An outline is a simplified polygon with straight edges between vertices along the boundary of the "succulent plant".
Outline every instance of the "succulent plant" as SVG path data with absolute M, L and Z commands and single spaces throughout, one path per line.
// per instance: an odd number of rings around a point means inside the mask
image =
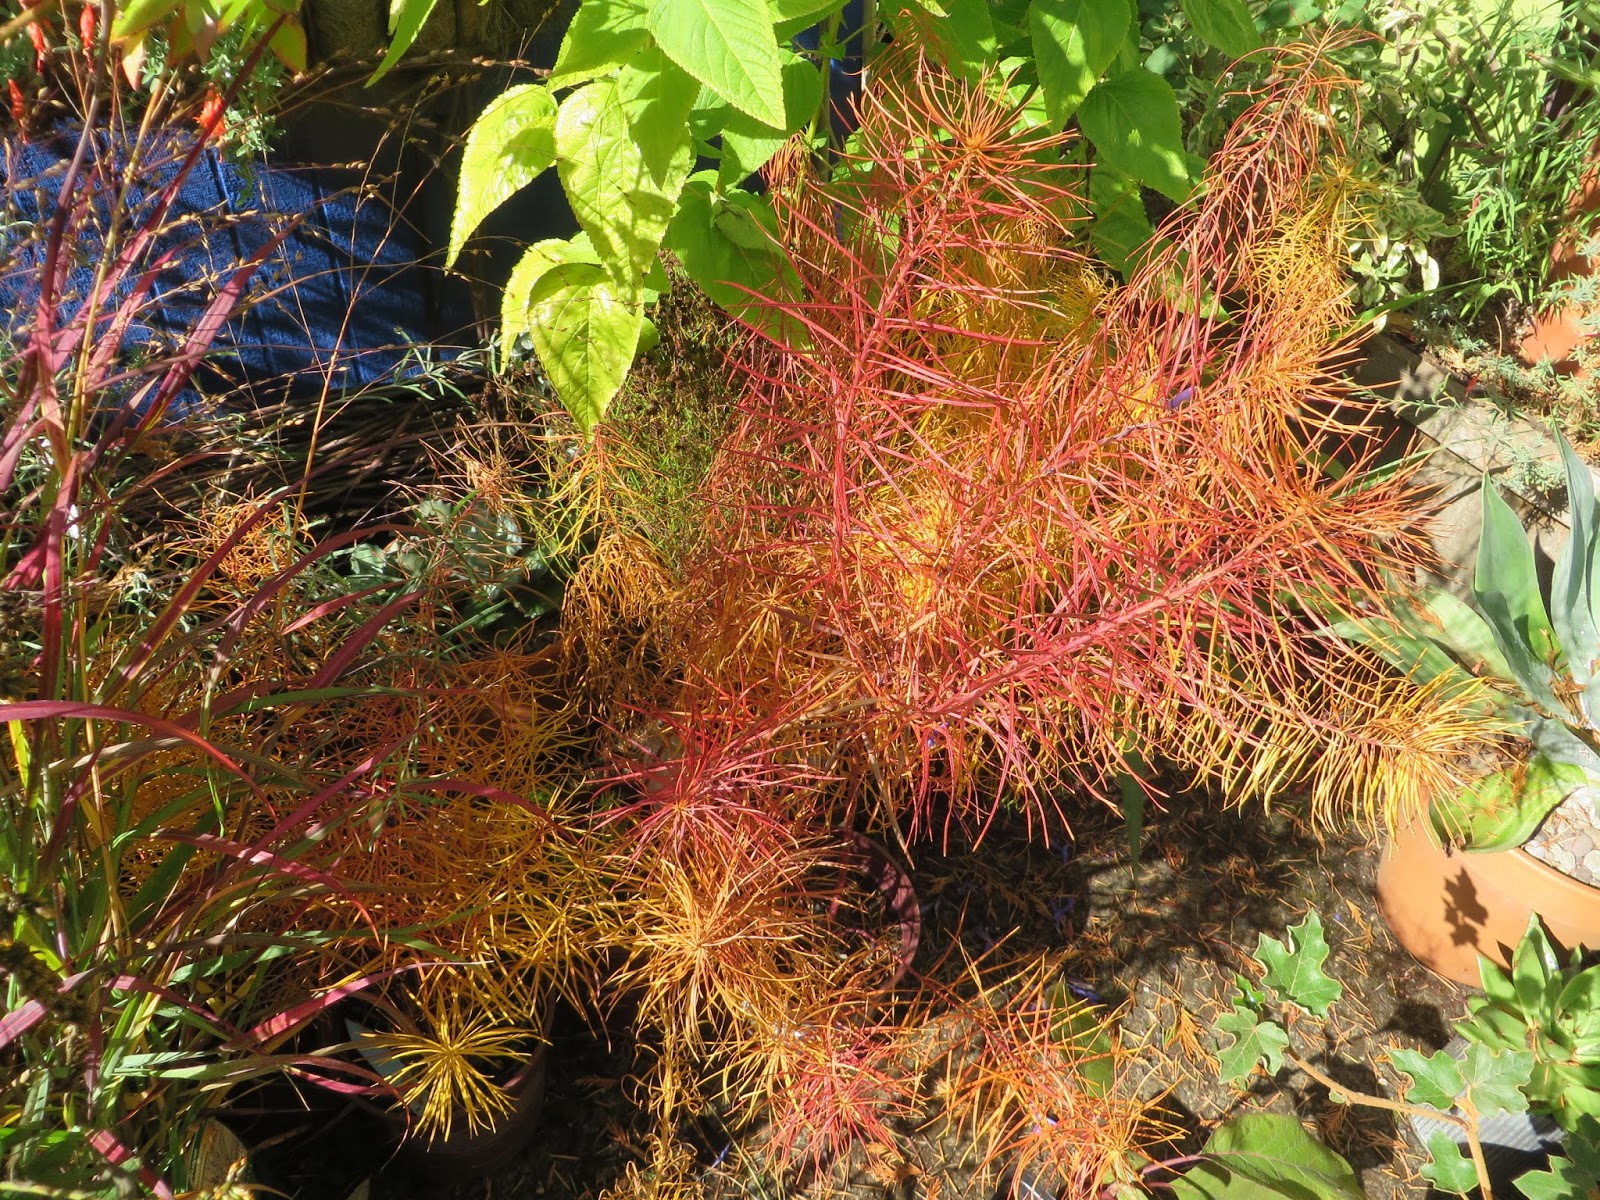
M 1589 469 L 1557 431 L 1571 511 L 1571 538 L 1558 554 L 1546 602 L 1526 528 L 1486 475 L 1482 487 L 1482 524 L 1470 604 L 1438 585 L 1396 598 L 1385 615 L 1342 621 L 1330 627 L 1337 636 L 1372 649 L 1420 686 L 1449 689 L 1465 708 L 1487 709 L 1504 721 L 1507 735 L 1520 743 L 1505 761 L 1455 794 L 1434 797 L 1431 808 L 1434 826 L 1443 839 L 1477 850 L 1512 848 L 1529 839 L 1548 814 L 1577 788 L 1600 781 L 1600 581 L 1600 514 Z

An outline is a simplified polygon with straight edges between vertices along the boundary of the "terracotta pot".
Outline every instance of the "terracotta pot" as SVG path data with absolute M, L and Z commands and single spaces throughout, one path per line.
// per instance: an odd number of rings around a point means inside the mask
M 1380 910 L 1400 943 L 1434 972 L 1457 983 L 1479 985 L 1478 953 L 1506 966 L 1533 913 L 1539 913 L 1553 938 L 1565 947 L 1600 948 L 1600 890 L 1564 875 L 1520 849 L 1492 852 L 1468 852 L 1440 848 L 1422 821 L 1401 828 L 1387 846 L 1378 872 L 1377 889 Z
M 1521 357 L 1530 364 L 1550 360 L 1561 372 L 1570 373 L 1576 366 L 1576 352 L 1587 336 L 1586 318 L 1592 315 L 1581 306 L 1569 304 L 1538 313 L 1518 349 Z M 1569 203 L 1566 219 L 1576 221 L 1600 210 L 1600 143 L 1591 149 L 1589 163 Z M 1550 260 L 1550 282 L 1593 273 L 1597 265 L 1582 255 L 1572 238 L 1566 236 L 1553 247 Z

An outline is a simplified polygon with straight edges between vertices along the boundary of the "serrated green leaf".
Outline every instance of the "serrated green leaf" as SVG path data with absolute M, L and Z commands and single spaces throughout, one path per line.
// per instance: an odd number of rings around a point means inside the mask
M 1216 1129 L 1202 1150 L 1207 1159 L 1179 1176 L 1169 1185 L 1171 1194 L 1179 1200 L 1364 1200 L 1364 1193 L 1351 1165 L 1305 1129 L 1297 1119 L 1283 1114 L 1254 1112 L 1232 1117 Z
M 1094 86 L 1078 110 L 1081 131 L 1094 143 L 1100 161 L 1106 162 L 1180 203 L 1186 199 L 1197 183 L 1182 138 L 1179 109 L 1172 87 L 1154 73 L 1139 68 L 1111 74 Z
M 617 78 L 594 80 L 566 97 L 557 113 L 555 129 L 557 168 L 573 211 L 622 295 L 640 299 L 643 277 L 660 246 L 693 159 L 686 115 L 695 90 L 680 73 L 681 88 L 673 103 L 654 97 L 644 78 L 630 78 L 626 67 Z M 664 131 L 648 148 L 641 145 L 632 122 L 635 115 Z M 669 109 L 682 109 L 676 141 L 666 134 L 671 125 Z M 642 70 L 659 84 L 662 77 Z
M 592 432 L 623 383 L 636 352 L 643 323 L 643 302 L 622 294 L 605 269 L 595 264 L 571 263 L 553 266 L 541 274 L 518 316 L 553 387 L 578 426 L 585 434 Z M 508 285 L 508 307 L 513 298 Z
M 1474 598 L 1477 609 L 1488 622 L 1513 675 L 1532 700 L 1553 715 L 1565 710 L 1553 692 L 1552 666 L 1558 646 L 1543 603 L 1531 544 L 1521 523 L 1486 475 L 1482 485 L 1482 523 L 1474 582 Z
M 722 136 L 721 180 L 725 186 L 735 186 L 759 171 L 793 134 L 805 128 L 816 114 L 823 98 L 822 74 L 817 65 L 785 49 L 783 53 L 783 80 L 785 123 L 782 129 L 767 127 L 729 106 L 724 116 L 711 118 Z
M 620 67 L 649 41 L 646 0 L 582 0 L 563 39 L 554 68 L 547 82 L 552 89 L 571 87 L 610 73 Z
M 977 84 L 983 77 L 986 70 L 997 62 L 998 42 L 987 0 L 943 0 L 938 11 L 924 0 L 919 6 L 938 19 L 917 25 L 921 46 L 932 58 L 968 84 Z
M 653 188 L 672 189 L 671 181 L 680 170 L 687 179 L 686 156 L 690 154 L 688 116 L 700 93 L 702 86 L 654 46 L 640 50 L 621 68 L 616 77 L 617 95 Z M 681 190 L 682 179 L 675 186 Z
M 550 239 L 535 243 L 527 249 L 510 274 L 502 298 L 502 356 L 499 365 L 503 370 L 506 364 L 505 355 L 520 337 L 531 335 L 533 291 L 547 272 L 561 265 L 579 263 L 599 266 L 598 257 L 586 240 L 575 239 L 570 240 Z
M 1521 1089 L 1531 1080 L 1535 1059 L 1531 1051 L 1506 1049 L 1498 1050 L 1476 1043 L 1469 1046 L 1460 1067 L 1465 1089 L 1459 1101 L 1464 1107 L 1469 1102 L 1478 1115 L 1484 1117 L 1507 1112 L 1525 1112 L 1528 1106 L 1527 1098 Z
M 683 191 L 678 212 L 668 230 L 667 243 L 689 275 L 715 302 L 737 318 L 751 322 L 780 340 L 790 341 L 800 335 L 798 330 L 776 327 L 781 308 L 760 303 L 758 297 L 794 296 L 798 282 L 775 236 L 775 219 L 768 199 L 739 191 L 717 194 L 715 172 L 695 174 Z
M 1232 1086 L 1243 1086 L 1254 1073 L 1258 1065 L 1264 1065 L 1268 1074 L 1275 1074 L 1282 1066 L 1283 1052 L 1289 1045 L 1288 1033 L 1274 1022 L 1261 1020 L 1256 1012 L 1237 1006 L 1217 1020 L 1217 1032 L 1233 1039 L 1231 1045 L 1219 1046 L 1219 1073 L 1222 1081 Z
M 1442 1050 L 1427 1056 L 1411 1049 L 1395 1048 L 1388 1053 L 1395 1068 L 1412 1078 L 1413 1083 L 1407 1094 L 1407 1102 L 1427 1105 L 1444 1110 L 1451 1108 L 1466 1087 L 1458 1061 Z
M 1552 578 L 1550 612 L 1554 632 L 1562 648 L 1572 679 L 1585 688 L 1596 677 L 1594 667 L 1600 655 L 1600 617 L 1596 616 L 1597 590 L 1600 585 L 1600 535 L 1593 479 L 1588 467 L 1556 428 L 1554 434 L 1563 459 L 1566 474 L 1571 535 L 1558 553 Z
M 1427 1144 L 1431 1160 L 1421 1168 L 1421 1174 L 1442 1191 L 1463 1194 L 1470 1192 L 1478 1186 L 1478 1178 L 1472 1161 L 1462 1154 L 1460 1146 L 1445 1131 L 1435 1131 L 1430 1136 Z
M 1089 230 L 1091 243 L 1102 259 L 1126 278 L 1130 278 L 1151 246 L 1155 234 L 1147 214 L 1138 181 L 1106 164 L 1095 164 L 1090 175 L 1090 201 L 1094 218 Z
M 778 127 L 784 124 L 782 65 L 773 28 L 773 15 L 766 0 L 654 0 L 648 13 L 648 26 L 659 47 L 681 68 L 739 110 L 767 126 Z
M 1322 968 L 1329 954 L 1319 913 L 1313 908 L 1301 924 L 1288 927 L 1286 943 L 1260 934 L 1255 957 L 1265 968 L 1263 983 L 1278 994 L 1281 999 L 1295 1004 L 1318 1016 L 1327 1017 L 1329 1006 L 1342 996 L 1342 985 L 1325 974 Z
M 435 8 L 437 0 L 391 0 L 389 11 L 390 44 L 382 60 L 367 82 L 369 87 L 383 78 L 411 46 Z
M 1134 12 L 1127 0 L 1033 0 L 1028 16 L 1033 51 L 1051 125 L 1057 129 L 1063 128 L 1115 58 Z
M 1241 0 L 1181 0 L 1181 6 L 1195 32 L 1207 43 L 1233 58 L 1239 58 L 1260 47 L 1262 42 L 1250 13 Z
M 556 104 L 548 90 L 538 84 L 514 86 L 491 101 L 469 131 L 464 147 L 456 205 L 452 221 L 446 265 L 453 266 L 469 236 L 493 210 L 554 163 Z

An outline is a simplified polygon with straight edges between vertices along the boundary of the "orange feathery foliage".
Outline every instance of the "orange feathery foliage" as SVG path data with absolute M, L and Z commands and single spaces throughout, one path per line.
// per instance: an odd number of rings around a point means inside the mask
M 910 56 L 885 66 L 862 104 L 858 168 L 828 182 L 797 168 L 774 187 L 785 240 L 805 293 L 782 314 L 803 335 L 749 354 L 750 384 L 708 484 L 707 531 L 681 585 L 686 675 L 674 707 L 702 711 L 757 695 L 819 729 L 867 768 L 882 799 L 905 794 L 911 836 L 937 831 L 938 796 L 951 800 L 948 817 L 980 830 L 1009 793 L 1037 818 L 1054 816 L 1063 785 L 1098 792 L 1138 734 L 1159 750 L 1198 711 L 1223 733 L 1206 768 L 1223 773 L 1286 724 L 1331 729 L 1331 717 L 1301 708 L 1289 681 L 1330 667 L 1327 649 L 1297 617 L 1297 603 L 1367 594 L 1379 570 L 1407 562 L 1403 482 L 1368 482 L 1358 490 L 1325 472 L 1307 441 L 1343 435 L 1317 413 L 1354 402 L 1326 375 L 1349 315 L 1338 259 L 1344 213 L 1318 164 L 1341 147 L 1327 114 L 1342 82 L 1290 53 L 1275 89 L 1250 108 L 1216 158 L 1204 194 L 1165 225 L 1166 242 L 1127 288 L 1114 289 L 1077 248 L 1084 176 L 1074 167 L 1041 165 L 1060 140 L 1021 128 L 1005 104 Z

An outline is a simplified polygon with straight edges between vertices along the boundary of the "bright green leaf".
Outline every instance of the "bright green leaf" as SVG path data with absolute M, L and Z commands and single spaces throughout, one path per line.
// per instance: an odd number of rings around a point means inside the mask
M 774 19 L 766 0 L 654 0 L 648 15 L 648 27 L 662 50 L 677 64 L 732 105 L 767 126 L 778 127 L 784 123 L 782 65 L 772 27 Z
M 1171 1194 L 1179 1200 L 1364 1200 L 1365 1194 L 1353 1169 L 1345 1159 L 1324 1145 L 1293 1116 L 1253 1111 L 1228 1119 L 1213 1132 L 1202 1151 L 1206 1159 L 1171 1182 Z
M 515 273 L 506 290 L 502 319 L 503 329 L 527 333 L 546 375 L 579 428 L 587 434 L 593 430 L 624 381 L 638 346 L 644 317 L 642 303 L 622 294 L 602 266 L 582 262 L 546 264 L 526 293 L 521 293 Z
M 658 142 L 647 151 L 639 144 L 623 100 L 628 81 L 620 78 L 592 81 L 566 97 L 556 114 L 555 139 L 558 172 L 574 212 L 611 277 L 627 295 L 639 296 L 643 275 L 658 250 L 691 165 L 691 147 L 686 116 L 689 101 L 682 101 L 683 117 L 675 144 Z
M 531 335 L 531 313 L 534 290 L 547 272 L 561 265 L 578 263 L 599 266 L 598 257 L 590 246 L 576 240 L 549 239 L 531 245 L 511 271 L 503 294 L 501 335 L 502 347 L 501 369 L 506 365 L 505 355 L 520 337 Z
M 685 155 L 689 153 L 688 115 L 701 91 L 700 85 L 653 45 L 640 51 L 620 70 L 616 78 L 617 97 L 651 182 L 665 189 L 670 186 L 674 200 L 687 171 Z M 676 186 L 669 182 L 677 176 Z
M 1181 6 L 1195 32 L 1208 43 L 1233 58 L 1239 58 L 1260 47 L 1262 43 L 1251 15 L 1242 0 L 1181 0 Z
M 1451 1108 L 1465 1089 L 1465 1084 L 1458 1061 L 1441 1049 L 1426 1057 L 1415 1050 L 1396 1048 L 1389 1052 L 1390 1059 L 1396 1068 L 1412 1078 L 1413 1083 L 1406 1096 L 1409 1103 L 1428 1105 L 1445 1111 Z
M 1129 176 L 1105 164 L 1096 164 L 1091 172 L 1089 190 L 1094 218 L 1089 230 L 1090 241 L 1102 259 L 1126 278 L 1131 278 L 1155 236 L 1145 208 L 1138 182 Z
M 1186 199 L 1196 183 L 1182 140 L 1180 116 L 1176 98 L 1171 86 L 1158 76 L 1141 68 L 1112 74 L 1095 85 L 1077 112 L 1081 130 L 1095 145 L 1099 158 L 1180 203 Z
M 128 0 L 126 4 L 119 5 L 111 27 L 111 40 L 120 44 L 136 39 L 145 32 L 165 22 L 179 7 L 180 0 Z
M 923 27 L 924 43 L 931 57 L 942 63 L 955 75 L 971 85 L 977 83 L 997 60 L 998 44 L 987 0 L 944 0 L 942 17 Z
M 298 16 L 290 15 L 284 17 L 272 34 L 268 47 L 276 59 L 292 72 L 304 72 L 307 68 L 308 45 L 306 32 Z
M 703 172 L 693 177 L 682 193 L 679 209 L 669 229 L 667 243 L 687 273 L 708 296 L 731 314 L 765 329 L 775 337 L 791 341 L 799 335 L 797 330 L 774 328 L 778 310 L 757 298 L 793 296 L 798 284 L 775 235 L 775 220 L 767 198 L 738 191 L 716 194 L 714 172 Z
M 389 15 L 390 45 L 379 65 L 367 82 L 369 87 L 379 81 L 399 60 L 413 43 L 433 11 L 438 0 L 391 0 Z
M 1527 841 L 1552 810 L 1589 779 L 1582 768 L 1537 753 L 1519 768 L 1504 770 L 1470 781 L 1460 792 L 1435 798 L 1430 808 L 1430 816 L 1441 841 L 1484 852 L 1515 848 Z
M 1527 1111 L 1528 1101 L 1522 1090 L 1533 1075 L 1534 1053 L 1524 1050 L 1496 1050 L 1481 1044 L 1471 1044 L 1460 1069 L 1466 1086 L 1461 1103 L 1470 1103 L 1479 1116 L 1485 1117 L 1505 1112 L 1515 1113 Z
M 1116 56 L 1134 12 L 1127 0 L 1034 0 L 1029 10 L 1029 23 L 1035 59 L 1051 125 L 1058 129 L 1064 127 Z
M 1600 1196 L 1600 1179 L 1571 1158 L 1556 1155 L 1549 1159 L 1547 1170 L 1527 1172 L 1517 1177 L 1514 1183 L 1516 1190 L 1527 1200 L 1597 1200 Z
M 646 0 L 583 0 L 565 35 L 547 85 L 552 88 L 566 88 L 608 74 L 623 64 L 649 40 Z
M 770 128 L 729 107 L 720 122 L 723 152 L 720 176 L 724 186 L 735 186 L 760 170 L 793 134 L 806 127 L 818 111 L 823 95 L 822 75 L 817 65 L 785 49 L 783 71 L 785 122 L 783 129 Z
M 1289 1045 L 1288 1033 L 1275 1022 L 1261 1020 L 1256 1012 L 1237 1005 L 1231 1012 L 1223 1015 L 1216 1023 L 1218 1033 L 1233 1038 L 1231 1045 L 1219 1046 L 1219 1071 L 1221 1079 L 1232 1086 L 1243 1086 L 1254 1073 L 1258 1065 L 1264 1065 L 1268 1074 L 1275 1074 L 1282 1066 L 1283 1052 Z
M 1477 1187 L 1478 1179 L 1472 1161 L 1463 1154 L 1460 1147 L 1446 1131 L 1436 1130 L 1429 1137 L 1427 1146 L 1432 1160 L 1421 1168 L 1421 1174 L 1442 1191 L 1465 1194 Z
M 452 221 L 446 265 L 453 265 L 470 235 L 493 210 L 554 163 L 556 153 L 554 135 L 557 106 L 547 88 L 530 84 L 513 87 L 492 100 L 470 129 L 464 147 L 456 207 Z
M 1260 934 L 1255 958 L 1266 968 L 1262 983 L 1276 992 L 1281 999 L 1296 1004 L 1317 1016 L 1327 1017 L 1330 1005 L 1342 996 L 1342 985 L 1325 974 L 1322 968 L 1329 954 L 1319 913 L 1313 908 L 1302 923 L 1288 928 L 1287 943 Z

